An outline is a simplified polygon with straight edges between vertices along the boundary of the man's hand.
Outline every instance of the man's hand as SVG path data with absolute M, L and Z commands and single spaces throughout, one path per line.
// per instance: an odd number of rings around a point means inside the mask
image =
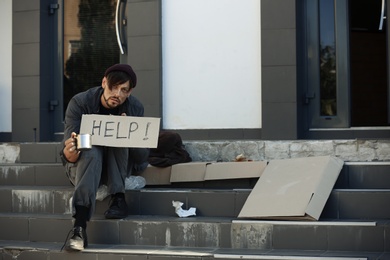
M 76 133 L 72 132 L 71 137 L 66 140 L 65 141 L 65 146 L 63 150 L 63 153 L 66 158 L 68 161 L 73 163 L 77 161 L 80 153 L 81 152 L 76 149 Z

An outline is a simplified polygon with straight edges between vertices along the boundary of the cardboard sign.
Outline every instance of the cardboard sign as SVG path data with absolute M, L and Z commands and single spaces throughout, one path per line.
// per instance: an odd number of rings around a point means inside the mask
M 156 148 L 158 143 L 159 130 L 160 126 L 160 118 L 139 117 L 104 115 L 89 114 L 82 116 L 80 131 L 80 134 L 91 134 L 92 138 L 92 145 L 97 145 L 115 147 L 153 148 Z

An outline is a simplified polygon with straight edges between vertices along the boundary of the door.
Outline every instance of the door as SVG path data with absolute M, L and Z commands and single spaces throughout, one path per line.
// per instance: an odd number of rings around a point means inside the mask
M 385 18 L 387 5 L 384 0 L 323 0 L 311 1 L 307 0 L 306 4 L 307 18 L 307 90 L 305 96 L 308 112 L 309 128 L 340 128 L 389 126 L 389 89 L 388 78 L 389 74 L 388 63 L 388 50 L 387 35 L 388 22 Z
M 76 94 L 95 86 L 100 86 L 105 70 L 110 66 L 120 61 L 120 49 L 118 45 L 116 17 L 119 6 L 116 4 L 124 2 L 120 0 L 63 0 L 64 10 L 64 48 L 63 52 L 64 58 L 64 66 L 63 80 L 64 90 L 63 94 L 64 100 L 64 113 L 70 99 Z

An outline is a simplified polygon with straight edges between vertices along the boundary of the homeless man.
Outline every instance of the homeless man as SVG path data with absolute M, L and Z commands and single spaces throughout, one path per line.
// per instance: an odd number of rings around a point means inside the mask
M 133 116 L 142 117 L 144 113 L 144 108 L 140 101 L 131 95 L 137 83 L 136 75 L 131 66 L 124 64 L 117 64 L 108 68 L 105 72 L 101 86 L 94 87 L 84 92 L 75 95 L 70 101 L 66 111 L 65 118 L 63 149 L 61 153 L 68 177 L 75 188 L 73 196 L 72 206 L 74 222 L 74 226 L 70 233 L 70 238 L 67 243 L 67 250 L 80 251 L 87 247 L 88 243 L 86 231 L 87 223 L 90 219 L 95 209 L 96 192 L 101 184 L 106 184 L 111 197 L 109 208 L 105 213 L 106 219 L 118 219 L 125 218 L 128 214 L 128 209 L 125 199 L 125 180 L 131 173 L 132 169 L 146 164 L 149 152 L 148 148 L 126 148 L 95 146 L 86 151 L 80 151 L 76 149 L 76 134 L 79 134 L 82 114 L 89 114 Z

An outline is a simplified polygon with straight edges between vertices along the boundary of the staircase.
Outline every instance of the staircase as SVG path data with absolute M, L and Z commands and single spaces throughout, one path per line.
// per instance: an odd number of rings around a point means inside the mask
M 103 214 L 108 206 L 108 199 L 97 201 L 96 212 L 87 229 L 90 246 L 81 253 L 70 253 L 60 250 L 72 225 L 70 202 L 73 189 L 65 175 L 58 154 L 61 147 L 59 143 L 0 144 L 0 259 L 43 259 L 47 260 L 60 259 L 104 260 L 119 259 L 185 260 L 206 259 L 384 259 L 390 259 L 390 162 L 375 159 L 371 154 L 366 156 L 375 160 L 359 161 L 347 160 L 330 196 L 319 221 L 244 220 L 236 218 L 255 183 L 256 179 L 245 179 L 191 183 L 161 184 L 147 185 L 144 189 L 127 191 L 126 198 L 131 210 L 129 217 L 122 220 L 105 220 Z M 196 207 L 197 217 L 179 218 L 172 207 L 172 200 L 184 202 L 183 209 Z M 208 144 L 202 144 L 188 143 L 188 149 L 195 159 L 202 157 L 200 148 L 195 156 L 197 146 L 210 148 Z M 239 152 L 237 144 L 229 144 L 223 143 L 224 147 L 231 145 Z M 351 149 L 345 149 L 347 159 L 351 157 Z M 340 150 L 336 156 L 342 157 Z M 210 160 L 219 159 L 208 156 Z

